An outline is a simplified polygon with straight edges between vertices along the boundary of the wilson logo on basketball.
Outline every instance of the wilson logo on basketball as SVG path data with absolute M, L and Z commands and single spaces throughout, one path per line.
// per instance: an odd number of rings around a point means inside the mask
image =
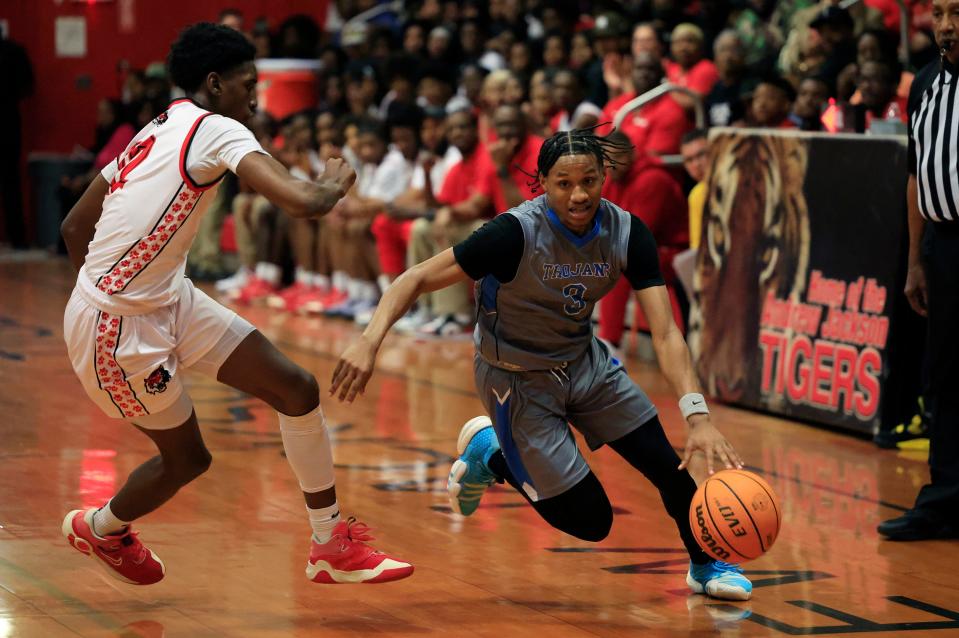
M 710 532 L 705 519 L 703 511 L 703 504 L 698 504 L 695 509 L 696 518 L 700 534 L 699 538 L 701 547 L 707 552 L 711 552 L 718 558 L 722 560 L 726 560 L 730 558 L 730 553 L 718 545 Z
M 167 388 L 167 383 L 170 381 L 171 377 L 170 373 L 162 366 L 160 366 L 144 380 L 144 383 L 146 391 L 151 394 L 156 394 L 164 392 Z
M 692 500 L 689 512 L 690 526 L 703 550 L 709 554 L 724 560 L 731 556 L 737 560 L 754 560 L 767 552 L 776 540 L 780 526 L 780 511 L 775 494 L 765 480 L 749 471 L 729 469 L 715 473 L 702 482 Z
M 743 536 L 747 534 L 747 531 L 741 527 L 739 519 L 737 517 L 732 507 L 719 505 L 717 501 L 718 509 L 731 530 L 734 536 Z

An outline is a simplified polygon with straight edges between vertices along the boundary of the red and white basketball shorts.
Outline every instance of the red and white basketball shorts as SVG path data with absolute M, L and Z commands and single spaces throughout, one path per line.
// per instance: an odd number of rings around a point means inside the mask
M 181 376 L 187 368 L 198 371 L 215 379 L 219 369 L 233 351 L 255 328 L 246 320 L 216 302 L 192 284 L 189 279 L 185 279 L 177 303 L 142 314 L 119 315 L 98 309 L 81 289 L 75 288 L 66 308 L 64 318 L 64 335 L 72 365 L 87 393 L 108 416 L 137 422 L 143 420 L 143 426 L 155 429 L 178 426 L 189 416 L 191 404 L 185 394 Z M 145 418 L 175 408 L 181 413 L 186 405 L 186 416 L 176 422 L 161 424 L 163 419 Z

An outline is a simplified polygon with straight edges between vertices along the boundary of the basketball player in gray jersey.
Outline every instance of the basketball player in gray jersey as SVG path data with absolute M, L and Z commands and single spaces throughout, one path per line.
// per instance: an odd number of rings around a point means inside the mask
M 463 242 L 402 274 L 385 294 L 366 331 L 345 350 L 334 372 L 330 393 L 351 403 L 364 389 L 373 370 L 376 354 L 387 332 L 420 295 L 470 278 L 478 282 L 475 375 L 478 391 L 489 415 L 474 418 L 463 426 L 448 483 L 451 505 L 458 514 L 472 515 L 486 489 L 496 481 L 508 481 L 554 527 L 583 540 L 598 542 L 607 536 L 614 518 L 608 496 L 578 449 L 568 424 L 581 431 L 592 451 L 607 444 L 655 484 L 691 558 L 687 582 L 693 591 L 725 599 L 746 600 L 753 588 L 738 566 L 711 559 L 698 545 L 687 517 L 696 486 L 685 467 L 695 451 L 704 451 L 710 474 L 716 457 L 728 468 L 743 466 L 738 455 L 711 422 L 681 331 L 675 325 L 652 234 L 640 219 L 601 197 L 605 166 L 616 143 L 584 129 L 556 134 L 545 142 L 538 157 L 537 178 L 546 193 L 494 218 Z M 669 444 L 651 400 L 629 378 L 619 361 L 593 336 L 590 318 L 594 305 L 622 276 L 628 279 L 649 322 L 655 350 L 663 372 L 680 399 L 680 408 L 690 427 L 683 462 Z

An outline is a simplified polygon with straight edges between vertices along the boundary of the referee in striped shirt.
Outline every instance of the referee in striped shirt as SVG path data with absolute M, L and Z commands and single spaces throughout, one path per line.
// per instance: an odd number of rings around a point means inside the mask
M 915 77 L 909 97 L 909 174 L 907 192 L 909 240 L 908 270 L 905 291 L 913 310 L 928 318 L 928 359 L 932 408 L 929 458 L 931 481 L 920 490 L 914 506 L 901 517 L 880 523 L 878 531 L 892 540 L 916 540 L 959 537 L 959 393 L 955 385 L 959 375 L 959 164 L 959 0 L 933 0 L 933 25 L 941 59 L 923 68 Z

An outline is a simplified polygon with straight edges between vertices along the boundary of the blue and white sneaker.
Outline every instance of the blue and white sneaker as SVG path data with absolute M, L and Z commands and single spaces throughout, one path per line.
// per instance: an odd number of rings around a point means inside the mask
M 697 565 L 691 562 L 686 581 L 688 585 L 694 593 L 704 593 L 714 598 L 728 600 L 749 600 L 752 590 L 752 584 L 743 574 L 743 570 L 737 565 L 719 561 L 712 561 L 703 565 Z
M 471 515 L 478 507 L 480 500 L 486 489 L 496 481 L 496 477 L 489 469 L 487 463 L 489 458 L 501 448 L 489 416 L 478 416 L 468 421 L 462 428 L 458 438 L 457 453 L 461 456 L 452 464 L 448 480 L 448 491 L 451 508 L 456 513 L 465 516 Z

